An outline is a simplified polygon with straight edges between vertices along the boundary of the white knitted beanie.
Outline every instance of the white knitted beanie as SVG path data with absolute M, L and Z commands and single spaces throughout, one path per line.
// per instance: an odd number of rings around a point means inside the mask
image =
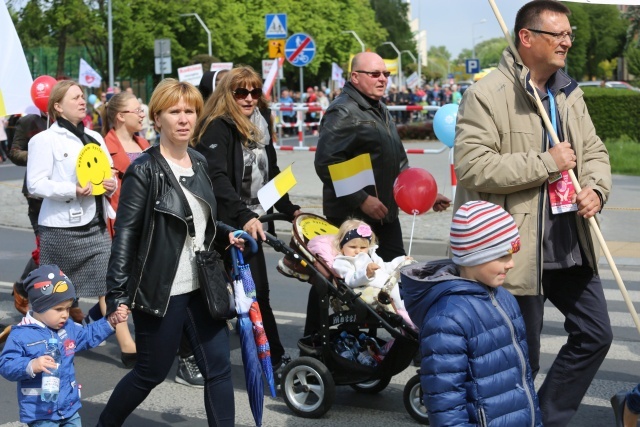
M 453 217 L 450 233 L 450 244 L 454 263 L 461 266 L 473 266 L 485 263 L 519 251 L 520 247 L 520 238 L 517 227 L 512 217 L 500 206 L 484 201 L 470 201 L 460 207 Z

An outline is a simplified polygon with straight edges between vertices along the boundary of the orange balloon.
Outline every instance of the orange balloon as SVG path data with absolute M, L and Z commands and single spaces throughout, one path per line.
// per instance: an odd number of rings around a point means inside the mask
M 52 77 L 47 75 L 43 75 L 35 79 L 31 87 L 31 97 L 35 105 L 38 109 L 44 113 L 46 113 L 48 108 L 48 103 L 50 94 L 53 87 L 57 83 L 56 79 Z

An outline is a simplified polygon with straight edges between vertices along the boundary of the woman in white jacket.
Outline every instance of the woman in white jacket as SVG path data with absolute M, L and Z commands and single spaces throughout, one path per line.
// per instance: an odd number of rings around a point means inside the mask
M 105 154 L 110 164 L 113 165 L 110 155 L 101 136 L 96 132 L 84 128 L 82 120 L 86 115 L 86 103 L 82 89 L 73 81 L 65 80 L 57 83 L 51 91 L 48 104 L 48 115 L 56 120 L 50 128 L 34 136 L 29 143 L 29 156 L 27 166 L 27 188 L 32 195 L 44 198 L 38 220 L 40 235 L 40 264 L 57 264 L 68 275 L 75 285 L 78 297 L 103 297 L 106 293 L 106 271 L 110 252 L 111 240 L 105 225 L 107 215 L 114 218 L 115 212 L 109 210 L 108 198 L 116 189 L 116 181 L 111 174 L 102 181 L 106 194 L 93 197 L 91 180 L 84 186 L 80 186 L 76 173 L 76 165 L 80 151 L 88 144 L 98 144 Z M 83 314 L 78 307 L 72 308 L 71 315 L 75 322 L 83 321 Z

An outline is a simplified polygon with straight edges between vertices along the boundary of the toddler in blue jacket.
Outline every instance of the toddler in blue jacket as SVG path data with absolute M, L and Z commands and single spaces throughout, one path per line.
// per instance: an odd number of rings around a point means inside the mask
M 412 320 L 420 328 L 421 387 L 431 426 L 489 426 L 493 427 L 542 426 L 542 419 L 529 365 L 524 321 L 515 298 L 502 287 L 507 273 L 514 265 L 512 254 L 520 250 L 520 239 L 517 227 L 512 217 L 502 207 L 483 201 L 472 201 L 461 206 L 453 217 L 450 233 L 452 259 L 416 264 L 404 268 L 401 273 L 406 308 Z
M 67 276 L 55 265 L 43 265 L 29 273 L 24 283 L 32 309 L 17 326 L 12 329 L 0 357 L 0 374 L 8 380 L 17 382 L 17 397 L 20 409 L 20 421 L 31 426 L 37 422 L 37 426 L 64 426 L 73 427 L 81 425 L 78 411 L 81 407 L 79 386 L 76 382 L 73 359 L 76 352 L 92 348 L 98 345 L 113 333 L 116 324 L 127 320 L 128 312 L 124 306 L 110 315 L 108 320 L 104 318 L 85 327 L 75 323 L 69 316 L 69 310 L 76 297 L 74 286 Z M 58 370 L 60 381 L 60 388 L 58 399 L 52 402 L 44 402 L 41 398 L 42 374 L 57 366 L 53 358 L 44 354 L 48 342 L 52 337 L 57 339 L 61 357 L 61 361 Z

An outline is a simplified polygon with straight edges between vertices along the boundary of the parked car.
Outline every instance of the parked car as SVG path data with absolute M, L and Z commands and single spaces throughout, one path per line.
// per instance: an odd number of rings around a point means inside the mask
M 622 81 L 605 81 L 604 87 L 608 88 L 623 89 L 636 91 L 640 92 L 640 89 L 633 86 L 626 82 Z M 602 87 L 602 81 L 583 81 L 577 83 L 581 87 Z

